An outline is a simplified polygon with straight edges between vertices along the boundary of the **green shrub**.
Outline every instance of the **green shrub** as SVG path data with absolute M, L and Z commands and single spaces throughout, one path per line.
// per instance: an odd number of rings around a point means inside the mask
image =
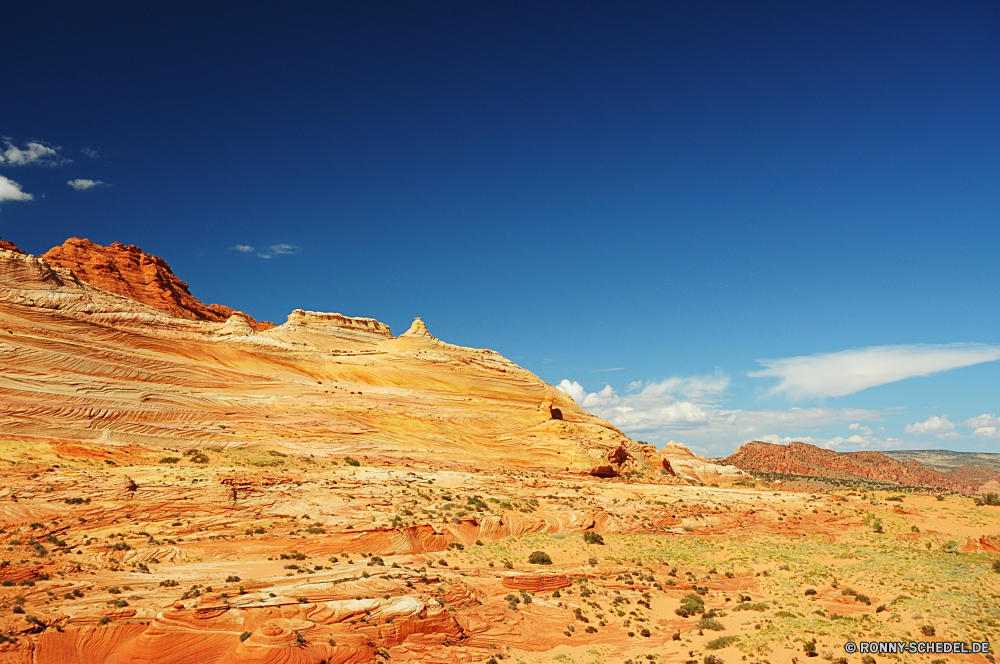
M 688 593 L 681 601 L 679 608 L 675 610 L 675 613 L 683 617 L 688 617 L 695 614 L 704 612 L 704 599 L 693 593 Z
M 542 551 L 534 551 L 528 556 L 528 564 L 545 565 L 552 565 L 552 558 L 546 553 Z
M 345 456 L 344 461 L 347 465 L 354 467 L 358 467 L 361 465 L 359 461 L 350 457 L 346 457 Z
M 996 493 L 987 493 L 982 496 L 975 496 L 973 499 L 976 505 L 1000 506 L 1000 496 Z
M 697 624 L 697 628 L 702 630 L 723 631 L 725 628 L 721 622 L 714 618 L 710 618 L 704 615 Z
M 592 531 L 586 531 L 584 534 L 584 542 L 588 544 L 604 545 L 605 543 L 602 535 Z
M 724 635 L 726 636 L 721 636 L 708 642 L 704 647 L 708 650 L 716 650 L 725 648 L 738 641 L 740 637 L 736 635 Z
M 180 457 L 168 456 L 160 459 L 158 463 L 165 464 L 174 464 L 180 461 Z
M 1000 574 L 1000 559 L 998 559 L 993 561 L 992 566 L 993 571 L 999 574 Z

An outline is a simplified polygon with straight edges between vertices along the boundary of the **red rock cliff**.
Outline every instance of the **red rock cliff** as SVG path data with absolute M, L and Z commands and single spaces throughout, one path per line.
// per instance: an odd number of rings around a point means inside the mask
M 63 245 L 52 248 L 42 256 L 52 265 L 73 270 L 79 279 L 107 291 L 130 298 L 169 314 L 183 318 L 225 322 L 234 312 L 246 316 L 254 330 L 262 331 L 276 326 L 266 321 L 259 322 L 244 313 L 219 304 L 205 305 L 190 293 L 187 284 L 176 277 L 167 263 L 159 257 L 143 252 L 139 247 L 116 242 L 107 247 L 96 244 L 87 239 L 70 238 Z

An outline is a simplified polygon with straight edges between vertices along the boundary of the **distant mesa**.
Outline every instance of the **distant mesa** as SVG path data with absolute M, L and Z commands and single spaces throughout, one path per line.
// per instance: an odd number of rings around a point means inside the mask
M 998 479 L 998 473 L 988 468 L 969 465 L 958 467 L 946 472 L 941 472 L 914 460 L 900 461 L 878 451 L 863 451 L 842 453 L 799 442 L 782 445 L 754 441 L 743 446 L 723 461 L 746 471 L 766 473 L 847 479 L 858 478 L 909 486 L 946 489 L 963 493 L 976 493 L 983 486 Z
M 52 248 L 41 256 L 55 267 L 72 270 L 79 279 L 99 288 L 131 299 L 177 317 L 225 323 L 234 313 L 245 316 L 252 329 L 258 332 L 273 328 L 275 324 L 265 321 L 258 321 L 243 313 L 219 304 L 206 305 L 192 295 L 187 284 L 176 277 L 164 259 L 142 251 L 139 247 L 115 242 L 105 247 L 85 239 L 69 238 L 63 245 Z

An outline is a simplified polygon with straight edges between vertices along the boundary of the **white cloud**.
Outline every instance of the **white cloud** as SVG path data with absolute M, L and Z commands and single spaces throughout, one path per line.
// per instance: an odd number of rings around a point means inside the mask
M 52 147 L 36 141 L 29 141 L 24 149 L 14 145 L 9 139 L 5 139 L 6 149 L 0 151 L 0 164 L 6 164 L 18 166 L 35 164 L 55 166 L 64 164 L 72 161 L 58 154 L 59 147 Z
M 941 416 L 931 416 L 926 421 L 906 425 L 904 429 L 906 433 L 917 435 L 934 434 L 945 434 L 954 430 L 955 424 L 951 422 L 947 419 L 946 414 Z
M 974 436 L 989 437 L 993 437 L 997 436 L 998 427 L 994 426 L 985 426 L 976 428 L 973 434 Z
M 733 442 L 787 429 L 812 429 L 825 426 L 881 419 L 881 412 L 861 409 L 800 408 L 759 410 L 755 411 L 723 409 L 716 403 L 729 385 L 729 377 L 717 374 L 713 376 L 675 377 L 656 383 L 646 384 L 639 392 L 620 395 L 609 385 L 597 392 L 587 393 L 579 382 L 563 379 L 557 388 L 568 394 L 584 409 L 602 418 L 631 435 L 650 440 L 667 440 L 672 432 L 683 430 L 717 444 L 724 439 Z M 632 383 L 630 390 L 640 389 L 638 384 Z M 864 434 L 869 435 L 870 429 L 865 428 Z
M 105 182 L 79 178 L 78 179 L 70 180 L 66 183 L 75 190 L 82 191 L 97 187 L 104 186 Z
M 91 148 L 84 147 L 80 150 L 82 154 L 93 159 L 96 159 L 100 157 L 99 151 Z
M 844 396 L 869 388 L 915 377 L 1000 359 L 1000 347 L 980 344 L 914 344 L 870 347 L 825 354 L 758 361 L 766 368 L 747 374 L 751 377 L 777 377 L 781 382 L 769 391 L 769 395 L 783 393 L 793 399 L 832 397 Z
M 555 387 L 572 397 L 579 406 L 586 397 L 586 391 L 578 381 L 569 381 L 568 379 L 564 379 Z
M 29 193 L 23 191 L 20 184 L 0 175 L 0 202 L 7 201 L 28 201 L 33 200 L 33 196 Z
M 615 372 L 624 370 L 624 367 L 615 367 L 611 368 L 601 369 L 596 370 L 592 370 L 592 373 Z
M 971 418 L 962 423 L 966 426 L 975 428 L 984 427 L 1000 427 L 1000 419 L 994 414 L 983 414 L 976 417 Z
M 254 251 L 254 247 L 250 245 L 240 244 L 238 243 L 232 248 L 238 251 L 245 253 L 251 253 Z

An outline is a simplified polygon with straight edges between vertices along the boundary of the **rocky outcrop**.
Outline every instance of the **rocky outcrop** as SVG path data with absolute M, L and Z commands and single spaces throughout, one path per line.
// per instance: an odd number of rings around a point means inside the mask
M 224 322 L 237 311 L 223 305 L 202 303 L 190 293 L 188 284 L 177 278 L 163 259 L 145 252 L 135 245 L 126 245 L 116 242 L 106 247 L 94 243 L 87 239 L 70 238 L 62 245 L 53 248 L 41 256 L 52 266 L 73 271 L 79 279 L 106 291 L 124 296 L 174 316 L 191 319 Z M 242 313 L 256 331 L 262 331 L 275 326 L 267 321 L 259 322 Z
M 287 333 L 294 334 L 306 333 L 316 335 L 324 335 L 338 338 L 343 341 L 367 343 L 376 343 L 393 338 L 389 326 L 374 319 L 349 317 L 338 313 L 317 312 L 295 309 L 289 315 L 285 324 L 275 329 L 271 336 L 276 338 L 281 337 Z
M 965 493 L 974 493 L 983 482 L 997 477 L 985 468 L 983 472 L 958 470 L 945 474 L 927 467 L 915 461 L 901 462 L 879 452 L 865 451 L 841 453 L 798 442 L 780 445 L 754 441 L 743 446 L 724 461 L 747 471 L 823 477 L 859 478 L 910 486 L 948 489 Z
M 5 241 L 0 238 L 0 250 L 9 251 L 16 253 L 23 254 L 25 253 L 14 244 L 8 241 Z

